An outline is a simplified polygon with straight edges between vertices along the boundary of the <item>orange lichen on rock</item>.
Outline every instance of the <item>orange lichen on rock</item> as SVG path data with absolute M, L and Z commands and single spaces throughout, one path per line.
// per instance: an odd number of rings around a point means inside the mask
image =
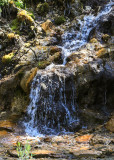
M 97 50 L 99 51 L 95 54 L 100 58 L 104 57 L 107 53 L 107 50 L 104 48 L 102 48 L 99 50 Z
M 2 130 L 1 132 L 0 130 L 0 137 L 3 137 L 9 134 L 6 130 Z
M 90 141 L 93 136 L 93 135 L 86 134 L 86 135 L 76 137 L 76 141 L 80 143 L 81 143 L 85 142 L 83 143 L 87 142 L 86 143 Z
M 44 31 L 45 33 L 46 31 L 46 34 L 52 33 L 53 31 L 53 27 L 54 27 L 52 22 L 48 19 L 48 20 L 41 25 L 41 26 Z
M 14 127 L 16 125 L 14 123 L 8 120 L 1 120 L 0 123 L 0 128 L 5 128 L 10 129 Z
M 36 74 L 38 69 L 36 67 L 32 72 L 28 78 L 26 82 L 26 87 L 28 87 L 28 86 L 32 81 Z

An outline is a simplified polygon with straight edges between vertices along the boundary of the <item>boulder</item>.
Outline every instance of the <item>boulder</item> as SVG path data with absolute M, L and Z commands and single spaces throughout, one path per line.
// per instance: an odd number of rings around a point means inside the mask
M 53 29 L 54 27 L 52 22 L 50 22 L 52 21 L 48 19 L 47 21 L 42 24 L 41 25 L 42 28 L 46 34 L 52 34 L 53 31 L 54 33 Z
M 24 92 L 29 92 L 30 90 L 30 84 L 32 81 L 36 74 L 38 69 L 36 68 L 32 68 L 31 70 L 27 71 L 25 71 L 23 78 L 21 80 L 20 85 Z
M 110 132 L 114 132 L 114 115 L 113 115 L 110 120 L 106 123 L 106 130 L 107 128 Z

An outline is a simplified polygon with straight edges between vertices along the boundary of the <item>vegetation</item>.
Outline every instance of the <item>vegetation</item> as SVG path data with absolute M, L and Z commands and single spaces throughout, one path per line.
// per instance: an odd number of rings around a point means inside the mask
M 30 143 L 29 145 L 27 141 L 27 144 L 25 144 L 24 148 L 20 142 L 17 142 L 17 150 L 18 156 L 20 160 L 26 160 L 32 158 L 32 154 L 30 154 L 31 148 Z
M 96 38 L 92 38 L 90 41 L 90 43 L 97 43 L 98 42 Z
M 55 23 L 56 25 L 60 25 L 66 21 L 64 17 L 65 16 L 60 16 L 55 18 Z
M 18 11 L 17 19 L 18 17 L 19 21 L 23 22 L 26 21 L 28 23 L 33 23 L 34 21 L 32 17 L 31 17 L 27 11 L 23 10 L 22 9 L 19 13 Z
M 2 57 L 2 61 L 3 63 L 7 63 L 11 62 L 12 58 L 14 57 L 14 53 L 13 52 L 9 53 L 9 54 Z
M 38 14 L 42 15 L 46 14 L 49 10 L 49 5 L 46 1 L 45 3 L 39 3 L 37 6 L 37 10 Z
M 8 0 L 0 0 L 0 6 L 4 6 L 4 5 L 8 4 Z

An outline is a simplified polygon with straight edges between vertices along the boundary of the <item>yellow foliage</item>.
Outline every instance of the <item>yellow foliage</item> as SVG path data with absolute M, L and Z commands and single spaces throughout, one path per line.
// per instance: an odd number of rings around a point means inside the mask
M 8 39 L 10 39 L 10 40 L 15 38 L 15 34 L 14 33 L 11 33 L 7 34 Z
M 12 1 L 13 0 L 9 1 L 9 4 L 13 5 L 15 3 Z
M 22 20 L 22 22 L 26 20 L 27 22 L 31 23 L 35 22 L 34 21 L 31 16 L 28 16 L 30 15 L 26 12 L 28 11 L 22 10 L 19 12 L 18 13 L 17 17 L 21 22 Z
M 12 52 L 7 55 L 4 55 L 2 58 L 2 62 L 5 63 L 9 63 L 12 59 L 14 55 L 14 53 Z

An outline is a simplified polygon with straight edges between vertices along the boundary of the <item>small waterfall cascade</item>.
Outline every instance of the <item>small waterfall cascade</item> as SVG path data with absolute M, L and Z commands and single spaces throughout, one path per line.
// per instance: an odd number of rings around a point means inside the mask
M 74 81 L 72 77 L 73 77 L 72 73 L 73 72 L 69 71 L 69 76 L 66 74 L 68 74 L 66 70 L 65 71 L 66 58 L 72 53 L 87 43 L 87 40 L 91 30 L 95 27 L 96 27 L 101 17 L 109 13 L 111 10 L 114 3 L 111 1 L 110 3 L 106 5 L 103 11 L 99 12 L 97 16 L 91 15 L 93 14 L 87 15 L 85 15 L 83 20 L 78 20 L 80 27 L 79 31 L 77 32 L 73 30 L 69 32 L 64 33 L 62 37 L 63 41 L 62 46 L 59 47 L 62 48 L 63 60 L 63 65 L 56 65 L 52 64 L 49 66 L 44 70 L 40 70 L 36 75 L 33 81 L 31 86 L 30 99 L 30 103 L 27 109 L 27 117 L 24 123 L 26 133 L 32 136 L 49 135 L 51 135 L 63 133 L 76 131 L 76 129 L 79 125 L 80 121 L 78 117 L 78 106 L 76 102 L 76 90 Z M 66 78 L 70 77 L 69 80 Z
M 69 83 L 68 81 L 69 86 L 66 85 L 66 78 L 65 74 L 61 73 L 60 73 L 56 70 L 52 71 L 48 70 L 46 71 L 42 71 L 38 72 L 32 84 L 31 89 L 30 99 L 31 101 L 30 105 L 28 107 L 27 112 L 29 120 L 29 122 L 25 122 L 26 129 L 25 132 L 33 136 L 39 135 L 39 133 L 48 134 L 46 135 L 51 134 L 64 133 L 70 131 L 72 132 L 76 128 L 79 123 L 76 101 L 76 94 L 75 85 L 73 82 L 72 77 Z
M 102 11 L 99 12 L 97 16 L 92 15 L 94 14 L 85 15 L 83 19 L 83 20 L 76 19 L 78 20 L 79 27 L 80 25 L 79 31 L 75 31 L 73 28 L 70 32 L 68 31 L 65 33 L 64 33 L 62 37 L 63 41 L 63 46 L 59 48 L 62 48 L 63 59 L 63 63 L 65 66 L 66 62 L 66 58 L 72 54 L 70 53 L 72 53 L 79 49 L 87 43 L 89 35 L 92 29 L 96 27 L 98 25 L 99 21 L 102 16 L 106 15 L 111 12 L 112 8 L 112 7 L 114 4 L 114 2 L 113 1 L 109 1 L 111 2 L 107 4 Z

